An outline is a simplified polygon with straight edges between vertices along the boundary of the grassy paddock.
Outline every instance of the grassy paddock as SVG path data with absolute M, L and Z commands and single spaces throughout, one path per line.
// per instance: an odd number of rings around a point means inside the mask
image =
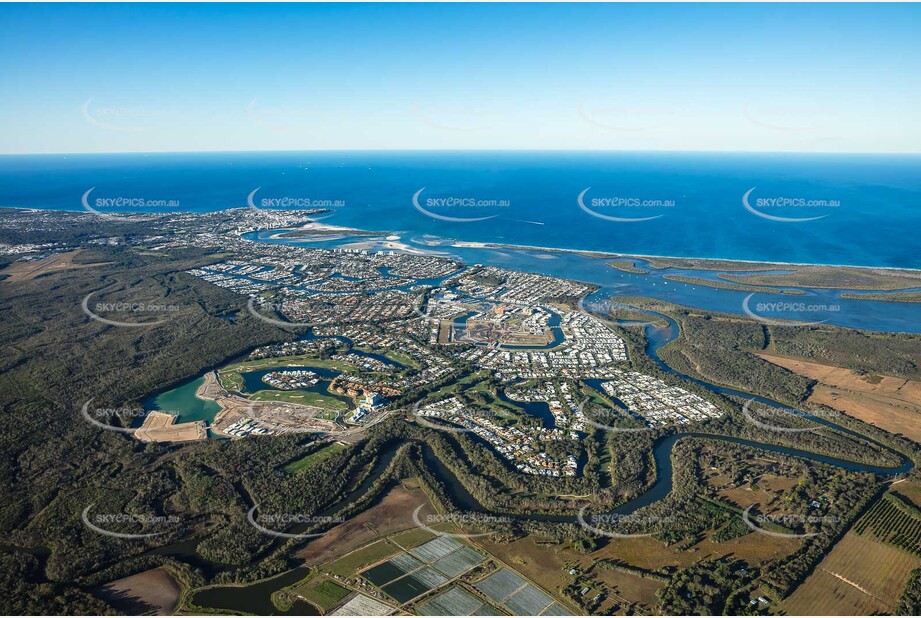
M 291 462 L 284 466 L 285 472 L 292 473 L 296 473 L 347 448 L 337 443 L 333 442 L 297 460 Z

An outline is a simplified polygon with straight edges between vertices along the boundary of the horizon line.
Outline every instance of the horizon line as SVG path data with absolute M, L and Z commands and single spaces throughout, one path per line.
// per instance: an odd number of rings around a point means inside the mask
M 42 152 L 1 152 L 0 157 L 51 156 L 166 155 L 195 154 L 228 154 L 327 153 L 482 153 L 551 154 L 556 153 L 617 154 L 748 154 L 771 155 L 837 155 L 916 156 L 921 155 L 921 150 L 915 151 L 808 151 L 786 150 L 705 150 L 689 149 L 685 150 L 665 149 L 584 149 L 568 148 L 554 149 L 468 148 L 450 149 L 438 148 L 434 149 L 418 148 L 349 148 L 334 149 L 261 149 L 239 150 L 161 150 L 139 151 L 103 151 L 99 152 L 77 151 Z

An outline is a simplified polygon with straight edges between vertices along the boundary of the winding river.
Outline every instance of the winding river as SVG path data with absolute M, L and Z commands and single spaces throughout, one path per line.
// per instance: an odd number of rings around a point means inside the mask
M 693 432 L 679 432 L 658 439 L 653 445 L 653 456 L 656 472 L 656 478 L 652 486 L 644 493 L 616 507 L 610 513 L 622 516 L 628 515 L 665 498 L 672 490 L 673 478 L 672 451 L 677 442 L 684 438 L 706 438 L 750 447 L 842 468 L 849 471 L 869 473 L 881 476 L 892 476 L 909 472 L 913 467 L 913 461 L 893 449 L 861 434 L 826 419 L 803 413 L 802 417 L 822 425 L 861 439 L 898 456 L 902 463 L 894 467 L 872 465 L 823 455 L 804 450 L 716 434 Z M 754 400 L 765 405 L 784 410 L 789 409 L 780 403 L 768 398 L 753 395 L 690 377 L 671 368 L 659 356 L 658 351 L 679 336 L 680 330 L 676 321 L 668 316 L 653 311 L 641 310 L 667 322 L 667 326 L 646 325 L 647 353 L 663 371 L 700 385 L 718 394 L 735 396 Z M 444 483 L 453 503 L 463 510 L 530 520 L 563 523 L 574 523 L 578 521 L 576 515 L 498 513 L 485 508 L 465 489 L 457 478 L 430 450 L 425 449 L 425 462 Z
M 656 469 L 656 481 L 646 492 L 617 507 L 614 512 L 621 515 L 629 514 L 664 498 L 671 491 L 673 474 L 671 456 L 675 444 L 683 437 L 703 437 L 737 444 L 835 466 L 850 471 L 870 473 L 881 476 L 891 476 L 908 472 L 913 468 L 913 462 L 893 449 L 861 434 L 823 418 L 801 412 L 802 418 L 860 439 L 897 456 L 902 464 L 892 467 L 866 464 L 822 455 L 803 450 L 715 434 L 695 433 L 676 433 L 658 439 L 653 445 L 653 457 Z M 510 263 L 499 263 L 504 267 L 591 282 L 601 287 L 588 298 L 589 302 L 622 295 L 644 295 L 671 300 L 658 292 L 669 283 L 661 277 L 679 269 L 654 270 L 644 275 L 620 272 L 607 265 L 608 259 L 593 258 L 569 252 L 555 253 L 549 263 L 552 267 L 546 273 L 548 261 L 536 259 L 547 256 L 531 250 L 503 250 L 502 255 L 518 257 Z M 681 373 L 668 366 L 659 356 L 658 351 L 680 335 L 679 324 L 670 317 L 651 310 L 632 308 L 666 321 L 667 326 L 646 325 L 647 353 L 661 370 L 701 386 L 717 394 L 753 400 L 763 405 L 783 410 L 789 408 L 774 400 L 710 383 Z M 827 322 L 846 327 L 865 327 L 885 331 L 915 331 L 902 319 L 892 319 L 894 306 L 904 308 L 904 304 L 866 301 L 849 301 L 856 304 L 853 311 L 831 315 Z M 681 284 L 681 294 L 693 296 L 689 305 L 719 311 L 741 313 L 733 303 L 714 300 L 746 294 L 742 292 Z M 473 498 L 444 466 L 436 464 L 437 458 L 427 456 L 427 460 L 444 477 L 457 505 L 465 510 L 489 512 Z M 243 236 L 251 241 L 328 248 L 348 247 L 349 236 L 318 243 L 302 243 L 292 239 L 282 239 L 268 233 L 251 233 Z M 483 249 L 462 249 L 452 245 L 451 250 L 457 258 L 468 263 L 484 261 Z M 840 295 L 840 290 L 806 290 L 809 295 L 817 295 L 830 302 L 847 303 Z M 574 521 L 574 516 L 535 514 L 526 517 L 543 520 Z M 843 319 L 849 316 L 866 316 L 866 309 L 872 309 L 874 321 Z M 717 271 L 710 272 L 695 270 L 687 272 L 707 278 L 716 278 Z M 560 336 L 559 329 L 554 329 L 555 336 Z
M 902 464 L 892 467 L 872 465 L 818 454 L 803 450 L 722 435 L 694 432 L 679 432 L 662 437 L 654 443 L 652 451 L 655 468 L 655 481 L 647 491 L 613 509 L 610 514 L 624 516 L 664 499 L 672 491 L 673 477 L 672 452 L 678 441 L 684 438 L 703 438 L 723 441 L 838 467 L 849 471 L 869 473 L 880 476 L 892 476 L 909 472 L 913 467 L 912 461 L 890 447 L 826 419 L 803 413 L 803 418 L 860 439 L 898 456 Z M 245 586 L 216 586 L 197 591 L 192 599 L 195 604 L 208 607 L 227 608 L 264 614 L 279 614 L 271 600 L 271 593 L 298 581 L 309 573 L 308 567 L 299 567 L 275 577 Z M 422 445 L 423 461 L 436 477 L 442 481 L 453 504 L 464 511 L 536 521 L 563 523 L 576 523 L 580 520 L 576 514 L 520 514 L 495 512 L 484 507 L 463 485 L 453 473 L 434 453 L 429 445 Z M 632 308 L 666 321 L 667 326 L 645 325 L 647 343 L 646 352 L 661 370 L 704 387 L 714 393 L 754 400 L 764 405 L 786 410 L 786 406 L 771 399 L 716 385 L 681 373 L 668 366 L 659 356 L 659 350 L 677 338 L 681 332 L 678 323 L 670 317 L 653 311 Z M 372 474 L 327 512 L 334 512 L 338 506 L 359 498 L 376 475 Z M 316 608 L 301 600 L 285 613 L 304 615 L 316 614 Z M 376 467 L 388 464 L 394 453 L 388 453 Z M 526 403 L 508 401 L 526 409 Z
M 900 457 L 903 463 L 896 467 L 875 466 L 822 455 L 803 450 L 722 435 L 692 432 L 673 433 L 654 442 L 653 451 L 656 479 L 647 491 L 613 509 L 608 514 L 626 516 L 663 499 L 672 491 L 673 477 L 672 452 L 678 441 L 684 438 L 700 438 L 713 439 L 834 466 L 850 471 L 870 473 L 881 476 L 890 476 L 910 471 L 914 465 L 908 458 L 888 447 L 849 429 L 840 426 L 826 419 L 804 414 L 812 421 L 867 441 Z M 274 592 L 299 581 L 310 573 L 309 567 L 302 566 L 274 577 L 247 585 L 230 585 L 208 587 L 195 592 L 192 601 L 195 605 L 268 615 L 317 615 L 317 608 L 304 601 L 297 601 L 288 611 L 280 612 L 270 599 Z M 487 509 L 467 490 L 456 476 L 434 453 L 428 445 L 422 444 L 423 461 L 432 473 L 442 481 L 453 504 L 464 511 L 536 521 L 558 523 L 579 523 L 576 514 L 529 514 L 501 513 Z M 647 353 L 662 370 L 705 387 L 715 393 L 753 399 L 765 405 L 786 409 L 783 405 L 770 399 L 715 385 L 683 374 L 672 369 L 659 356 L 658 351 L 679 336 L 680 330 L 676 321 L 668 316 L 643 310 L 667 322 L 667 326 L 646 325 Z M 331 516 L 342 506 L 359 499 L 392 460 L 397 449 L 391 448 L 385 452 L 369 475 L 345 497 L 322 512 Z M 508 401 L 519 406 L 525 406 L 520 402 Z

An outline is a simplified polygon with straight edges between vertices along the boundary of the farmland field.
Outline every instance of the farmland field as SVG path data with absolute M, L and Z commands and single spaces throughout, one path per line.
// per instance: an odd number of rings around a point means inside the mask
M 567 609 L 558 603 L 555 602 L 551 605 L 540 614 L 543 616 L 567 616 L 572 615 Z
M 413 573 L 413 577 L 425 584 L 430 588 L 435 588 L 449 579 L 442 574 L 430 567 L 425 567 Z
M 463 546 L 455 551 L 439 559 L 432 564 L 433 567 L 450 578 L 456 577 L 484 561 L 484 557 L 469 547 Z
M 284 466 L 285 472 L 294 473 L 299 471 L 327 458 L 332 455 L 346 448 L 337 442 L 332 442 L 327 445 L 322 447 L 316 451 L 307 455 L 300 459 L 295 460 Z
M 423 529 L 419 528 L 413 528 L 404 532 L 391 536 L 390 540 L 397 545 L 405 549 L 408 549 L 424 543 L 434 538 L 434 534 Z
M 408 515 L 418 506 L 423 505 L 422 516 L 431 511 L 425 493 L 406 484 L 401 484 L 391 490 L 374 506 L 349 520 L 332 528 L 322 537 L 314 540 L 297 554 L 309 567 L 330 563 L 329 571 L 342 576 L 352 576 L 355 571 L 372 564 L 389 555 L 400 553 L 400 549 L 388 541 L 374 547 L 386 555 L 361 557 L 369 546 L 384 537 L 404 531 L 417 529 Z M 355 567 L 344 573 L 345 565 L 355 563 Z M 347 554 L 352 550 L 359 550 L 359 555 Z
M 900 433 L 915 441 L 921 441 L 921 381 L 888 376 L 865 376 L 848 369 L 795 358 L 764 354 L 759 354 L 763 359 L 818 382 L 808 400 L 812 403 L 826 405 L 894 433 Z
M 324 612 L 326 612 L 346 598 L 352 591 L 338 584 L 331 580 L 325 579 L 314 579 L 309 581 L 305 584 L 293 590 L 293 593 L 304 598 L 316 606 Z
M 921 482 L 910 479 L 893 485 L 892 489 L 892 493 L 896 494 L 905 499 L 905 500 L 919 508 L 921 508 Z
M 478 582 L 475 586 L 478 590 L 499 605 L 509 611 L 512 615 L 537 616 L 548 610 L 553 615 L 571 615 L 567 610 L 552 598 L 524 579 L 509 569 L 501 569 Z
M 518 615 L 531 616 L 539 614 L 553 603 L 552 599 L 529 583 L 526 586 L 506 600 L 504 604 L 513 614 Z
M 142 606 L 147 610 L 163 615 L 172 614 L 180 594 L 180 587 L 176 580 L 166 569 L 156 568 L 132 575 L 109 583 L 99 588 L 99 594 L 107 598 L 118 599 L 125 603 L 136 603 Z
M 891 544 L 917 556 L 921 558 L 921 512 L 913 505 L 896 496 L 887 493 L 858 523 L 853 530 L 859 534 L 869 534 L 877 539 Z
M 426 562 L 430 562 L 442 557 L 462 547 L 460 543 L 449 537 L 439 537 L 425 544 L 410 550 L 410 553 Z
M 716 545 L 706 538 L 689 551 L 679 552 L 652 538 L 620 539 L 589 554 L 584 554 L 573 549 L 570 544 L 540 544 L 532 535 L 506 543 L 495 542 L 486 537 L 475 539 L 475 545 L 513 568 L 541 588 L 553 594 L 561 594 L 562 589 L 572 584 L 574 577 L 568 573 L 573 567 L 584 576 L 617 591 L 617 596 L 611 595 L 602 609 L 610 607 L 612 603 L 637 603 L 647 611 L 651 611 L 657 603 L 656 591 L 664 585 L 661 581 L 614 569 L 605 569 L 594 566 L 598 560 L 610 560 L 653 571 L 662 566 L 685 567 L 698 559 L 701 551 L 716 556 L 734 554 L 759 563 L 772 556 L 789 554 L 799 545 L 799 539 L 775 539 L 765 542 L 763 535 L 752 534 Z M 571 597 L 564 595 L 560 598 L 567 605 Z
M 481 554 L 449 537 L 438 537 L 372 567 L 360 575 L 401 604 L 440 586 L 449 580 L 471 569 L 485 560 Z
M 476 588 L 488 597 L 497 603 L 501 603 L 526 584 L 525 580 L 513 572 L 507 569 L 502 569 L 490 575 L 476 584 Z
M 357 570 L 365 565 L 370 564 L 393 555 L 401 550 L 386 539 L 382 539 L 349 554 L 328 565 L 325 570 L 333 574 L 343 577 L 350 577 Z
M 372 583 L 380 587 L 406 574 L 421 565 L 420 562 L 405 554 L 401 554 L 393 559 L 375 566 L 368 570 L 362 573 L 363 577 Z
M 419 560 L 408 554 L 404 553 L 396 556 L 389 561 L 391 563 L 406 573 L 410 572 L 415 569 L 421 566 L 423 564 Z
M 394 581 L 386 585 L 381 588 L 384 592 L 396 600 L 400 603 L 404 603 L 434 588 L 448 580 L 445 577 L 429 567 L 424 567 L 410 575 Z
M 421 615 L 436 616 L 440 615 L 459 616 L 480 614 L 485 615 L 498 615 L 498 610 L 484 603 L 467 591 L 457 586 L 453 586 L 437 596 L 419 605 L 415 610 Z
M 380 616 L 389 614 L 393 609 L 392 607 L 363 594 L 358 594 L 329 615 L 338 616 Z
M 921 564 L 921 560 L 905 551 L 865 536 L 850 532 L 842 539 L 817 567 L 813 573 L 781 606 L 788 612 L 797 615 L 865 615 L 877 613 L 893 613 L 896 602 L 912 570 Z

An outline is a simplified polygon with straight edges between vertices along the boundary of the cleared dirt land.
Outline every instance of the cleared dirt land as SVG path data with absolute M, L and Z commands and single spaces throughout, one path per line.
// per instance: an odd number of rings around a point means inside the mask
M 137 439 L 146 442 L 179 442 L 199 440 L 207 439 L 207 429 L 204 421 L 198 421 L 176 424 L 177 416 L 159 411 L 152 411 L 146 416 L 143 424 L 134 434 Z
M 475 539 L 474 544 L 505 562 L 524 576 L 529 578 L 546 590 L 556 594 L 574 579 L 568 572 L 574 567 L 584 573 L 588 571 L 591 578 L 608 585 L 614 597 L 602 606 L 609 607 L 612 601 L 626 601 L 645 606 L 646 610 L 651 611 L 656 602 L 655 592 L 664 585 L 661 581 L 641 577 L 633 574 L 611 569 L 591 568 L 593 560 L 591 556 L 579 553 L 566 546 L 540 546 L 533 537 L 526 537 L 510 543 L 493 543 L 486 537 Z
M 101 263 L 75 264 L 72 260 L 82 251 L 76 250 L 50 256 L 44 259 L 20 262 L 16 262 L 1 271 L 0 274 L 8 275 L 6 281 L 11 283 L 31 280 L 43 275 L 64 270 L 93 267 L 108 264 L 112 262 Z
M 652 571 L 664 566 L 670 566 L 679 569 L 701 560 L 730 555 L 758 564 L 783 557 L 795 551 L 801 542 L 797 539 L 775 539 L 752 533 L 727 542 L 715 543 L 706 538 L 688 550 L 680 552 L 653 538 L 613 539 L 591 554 L 578 553 L 567 544 L 553 545 L 541 545 L 531 536 L 508 543 L 492 542 L 489 537 L 473 539 L 473 544 L 501 560 L 548 591 L 556 593 L 573 580 L 568 571 L 574 567 L 592 579 L 606 584 L 614 594 L 614 600 L 636 603 L 652 612 L 657 602 L 656 591 L 664 585 L 661 581 L 614 569 L 606 569 L 591 565 L 597 560 L 612 560 Z M 610 604 L 604 603 L 602 609 Z
M 170 615 L 175 607 L 180 591 L 178 584 L 166 570 L 157 568 L 111 582 L 99 588 L 98 594 L 126 613 L 137 615 Z
M 921 560 L 895 547 L 849 532 L 822 561 L 812 574 L 792 595 L 782 602 L 782 606 L 790 615 L 869 615 L 882 613 L 893 614 L 899 596 L 911 571 L 921 564 Z
M 819 381 L 808 401 L 815 404 L 826 405 L 893 433 L 899 433 L 915 441 L 921 441 L 921 382 L 886 376 L 864 376 L 847 369 L 777 355 L 759 354 L 761 358 L 801 375 Z
M 921 481 L 912 479 L 907 479 L 898 481 L 892 484 L 892 492 L 899 495 L 919 508 L 921 508 Z
M 418 529 L 412 518 L 412 514 L 418 506 L 425 505 L 420 513 L 420 518 L 432 512 L 424 492 L 404 483 L 390 491 L 374 506 L 344 523 L 333 528 L 321 537 L 311 542 L 298 555 L 309 566 L 320 565 L 345 555 L 376 540 L 406 529 Z M 392 553 L 398 553 L 401 549 L 394 544 Z
M 329 413 L 328 409 L 293 403 L 281 403 L 253 401 L 226 391 L 218 379 L 215 371 L 206 374 L 204 381 L 196 393 L 197 397 L 214 401 L 222 408 L 215 417 L 211 428 L 215 433 L 230 437 L 225 431 L 230 425 L 245 417 L 258 419 L 277 433 L 283 433 L 287 431 L 304 430 L 333 433 L 341 430 L 336 424 L 321 417 Z

